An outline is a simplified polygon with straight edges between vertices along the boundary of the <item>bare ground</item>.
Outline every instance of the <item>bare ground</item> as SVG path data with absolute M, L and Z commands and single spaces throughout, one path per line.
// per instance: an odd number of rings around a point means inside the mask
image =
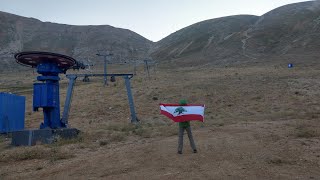
M 151 72 L 151 79 L 146 78 L 142 68 L 132 80 L 132 86 L 137 114 L 141 121 L 141 126 L 129 125 L 129 109 L 123 80 L 117 79 L 116 83 L 103 88 L 102 79 L 94 79 L 89 83 L 78 81 L 75 89 L 69 123 L 82 131 L 79 138 L 69 141 L 62 140 L 54 145 L 39 145 L 32 147 L 10 147 L 10 139 L 4 136 L 0 137 L 0 179 L 168 179 L 320 179 L 320 108 L 318 100 L 320 96 L 320 80 L 317 67 L 296 67 L 292 69 L 281 66 L 261 66 L 218 68 L 209 66 L 200 68 L 196 67 L 180 68 L 175 69 L 162 66 Z M 159 114 L 159 103 L 173 103 L 184 97 L 191 103 L 206 103 L 205 123 L 192 122 L 193 133 L 199 153 L 193 154 L 186 137 L 183 155 L 177 154 L 177 125 Z M 27 96 L 26 124 L 27 128 L 37 128 L 42 120 L 41 112 L 31 112 L 32 81 L 37 74 L 20 73 L 9 77 L 2 81 L 1 91 L 9 91 Z M 66 79 L 62 80 L 61 101 L 65 101 Z

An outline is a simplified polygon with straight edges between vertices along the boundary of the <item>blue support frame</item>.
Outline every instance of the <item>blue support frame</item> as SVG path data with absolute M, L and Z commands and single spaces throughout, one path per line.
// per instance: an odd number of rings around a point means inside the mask
M 125 84 L 127 92 L 128 99 L 130 108 L 131 119 L 131 123 L 137 123 L 138 121 L 138 119 L 136 115 L 134 103 L 132 94 L 131 89 L 130 79 L 133 77 L 133 74 L 67 74 L 66 77 L 70 80 L 68 88 L 66 100 L 62 120 L 65 124 L 68 124 L 68 114 L 70 107 L 70 103 L 72 96 L 73 86 L 77 77 L 95 77 L 99 76 L 108 77 L 106 76 L 114 77 L 119 76 L 124 78 L 125 80 Z
M 59 128 L 66 127 L 64 123 L 61 122 L 60 117 L 60 109 L 59 86 L 59 73 L 63 73 L 63 69 L 59 68 L 59 66 L 55 63 L 42 63 L 37 66 L 37 72 L 42 75 L 37 77 L 37 81 L 41 81 L 44 83 L 34 83 L 33 102 L 33 110 L 38 111 L 39 107 L 43 109 L 44 118 L 44 122 L 41 122 L 40 129 L 50 128 L 55 129 Z
M 85 69 L 83 64 L 68 56 L 49 52 L 33 51 L 27 51 L 25 52 L 16 53 L 14 56 L 17 62 L 22 65 L 37 69 L 37 71 L 40 75 L 36 79 L 41 82 L 34 83 L 33 100 L 33 110 L 37 111 L 41 108 L 43 112 L 44 119 L 40 126 L 40 129 L 36 130 L 25 130 L 13 132 L 12 137 L 12 144 L 17 146 L 24 145 L 34 145 L 38 143 L 53 143 L 57 137 L 68 139 L 78 136 L 79 130 L 72 128 L 66 128 L 68 123 L 67 119 L 60 119 L 60 112 L 59 79 L 59 74 L 63 73 L 65 74 L 68 69 Z M 70 104 L 66 104 L 65 109 L 69 109 Z M 69 95 L 66 97 L 71 97 L 69 90 Z M 72 100 L 67 99 L 67 103 Z M 68 110 L 64 113 L 68 114 Z M 74 85 L 68 85 L 72 87 Z
M 71 75 L 66 77 L 69 79 L 69 83 L 67 91 L 65 103 L 64 108 L 63 115 L 61 119 L 62 123 L 64 123 L 67 127 L 68 125 L 68 120 L 69 114 L 71 103 L 72 96 L 73 90 L 74 85 L 77 78 L 77 76 L 75 75 Z
M 131 123 L 137 123 L 138 121 L 136 116 L 136 112 L 135 111 L 133 98 L 131 90 L 130 78 L 127 76 L 124 77 L 125 81 L 125 82 L 127 93 L 130 109 L 131 119 Z

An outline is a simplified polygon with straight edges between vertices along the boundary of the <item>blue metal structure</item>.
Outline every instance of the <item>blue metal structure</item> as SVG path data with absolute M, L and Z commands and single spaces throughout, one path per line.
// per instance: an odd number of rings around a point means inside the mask
M 70 104 L 66 103 L 69 102 L 70 102 L 72 97 L 73 86 L 77 77 L 93 77 L 102 76 L 106 77 L 109 76 L 111 77 L 111 81 L 115 81 L 115 77 L 123 77 L 125 80 L 125 82 L 127 93 L 130 109 L 131 119 L 131 123 L 136 123 L 139 121 L 136 115 L 133 98 L 131 90 L 131 87 L 130 80 L 133 76 L 133 74 L 67 74 L 66 77 L 70 80 L 69 83 L 66 99 L 64 114 L 63 113 L 62 121 L 67 123 L 68 121 L 68 111 Z
M 131 90 L 130 80 L 131 79 L 127 76 L 124 77 L 125 81 L 125 82 L 127 93 L 129 104 L 131 116 L 131 122 L 134 123 L 138 122 L 138 120 L 136 116 L 136 112 L 135 111 L 133 98 Z
M 16 131 L 24 129 L 25 111 L 25 97 L 7 93 L 0 93 L 0 133 L 7 133 Z
M 58 54 L 46 52 L 23 52 L 15 54 L 15 57 L 18 63 L 28 66 L 35 67 L 40 75 L 36 79 L 42 83 L 34 83 L 33 100 L 33 110 L 38 112 L 39 108 L 43 108 L 44 120 L 40 125 L 40 129 L 50 128 L 53 129 L 63 128 L 67 127 L 67 123 L 60 120 L 60 109 L 59 86 L 59 73 L 65 73 L 69 68 L 73 68 L 78 65 L 77 61 L 70 57 Z
M 63 115 L 61 119 L 62 123 L 67 124 L 68 124 L 69 111 L 70 111 L 71 102 L 73 90 L 74 85 L 77 78 L 77 76 L 73 75 L 68 76 L 67 77 L 69 80 L 69 84 L 68 86 L 66 98 L 64 108 Z
M 76 137 L 79 133 L 78 129 L 68 127 L 68 122 L 60 119 L 60 109 L 59 86 L 59 74 L 64 73 L 69 69 L 84 69 L 85 67 L 84 63 L 79 62 L 72 58 L 64 55 L 46 52 L 29 51 L 31 52 L 21 52 L 14 55 L 17 63 L 37 69 L 37 73 L 41 74 L 37 77 L 38 83 L 34 83 L 33 100 L 33 110 L 38 112 L 39 108 L 43 108 L 44 119 L 40 126 L 40 129 L 32 130 L 23 130 L 12 132 L 12 144 L 17 146 L 26 145 L 30 146 L 39 143 L 54 143 L 56 140 L 61 138 L 68 139 Z M 70 106 L 70 102 L 66 102 L 68 109 Z M 65 108 L 65 112 L 70 110 Z
M 47 143 L 53 143 L 57 137 L 66 138 L 73 138 L 77 136 L 80 131 L 74 128 L 68 128 L 68 116 L 70 108 L 73 89 L 73 87 L 77 77 L 102 76 L 106 77 L 110 75 L 113 82 L 116 76 L 121 76 L 125 78 L 128 97 L 130 106 L 131 118 L 131 122 L 134 123 L 138 122 L 135 112 L 134 107 L 130 84 L 130 79 L 134 76 L 131 74 L 85 74 L 81 75 L 77 74 L 73 75 L 67 75 L 70 81 L 69 83 L 64 110 L 62 118 L 60 120 L 60 109 L 59 86 L 59 74 L 64 73 L 69 69 L 84 69 L 85 67 L 83 64 L 70 57 L 63 55 L 47 52 L 41 52 L 32 51 L 28 52 L 22 52 L 15 54 L 15 58 L 19 64 L 35 68 L 40 75 L 37 77 L 38 83 L 34 83 L 33 102 L 33 110 L 38 112 L 39 108 L 43 108 L 44 119 L 40 126 L 40 129 L 36 130 L 22 130 L 13 132 L 12 137 L 12 144 L 17 146 L 24 145 L 34 145 L 38 142 Z

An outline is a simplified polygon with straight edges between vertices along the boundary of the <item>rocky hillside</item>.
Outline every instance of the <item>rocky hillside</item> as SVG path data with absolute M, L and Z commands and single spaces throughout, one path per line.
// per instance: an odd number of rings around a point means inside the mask
M 16 64 L 13 58 L 13 53 L 21 51 L 35 50 L 42 51 L 50 51 L 69 55 L 78 59 L 85 59 L 89 58 L 94 61 L 98 62 L 99 57 L 96 56 L 97 50 L 112 50 L 115 55 L 118 55 L 114 58 L 117 60 L 123 59 L 135 57 L 146 57 L 152 42 L 132 31 L 113 27 L 108 25 L 98 26 L 75 26 L 46 22 L 42 22 L 36 19 L 22 17 L 7 13 L 0 12 L 0 71 L 8 70 L 12 70 Z
M 159 59 L 170 59 L 192 57 L 202 61 L 212 61 L 212 58 L 217 59 L 223 59 L 231 56 L 232 55 L 237 55 L 241 52 L 243 44 L 241 40 L 243 36 L 241 32 L 247 30 L 252 24 L 258 20 L 258 16 L 246 15 L 240 15 L 236 16 L 232 16 L 213 19 L 194 24 L 176 32 L 163 39 L 157 43 L 156 51 L 152 55 Z
M 320 1 L 308 1 L 310 2 L 305 2 L 287 5 L 276 9 L 265 14 L 258 19 L 252 27 L 242 33 L 246 38 L 244 39 L 246 43 L 245 48 L 245 54 L 254 57 L 263 54 L 274 54 L 278 55 L 293 54 L 300 54 L 317 53 L 319 52 L 320 38 Z
M 230 16 L 203 21 L 184 28 L 172 34 L 158 42 L 154 43 L 139 35 L 129 30 L 116 28 L 109 26 L 74 26 L 40 21 L 35 19 L 22 17 L 6 13 L 0 12 L 0 71 L 14 69 L 15 63 L 13 58 L 13 53 L 21 51 L 34 50 L 50 51 L 69 55 L 80 60 L 89 58 L 94 61 L 99 62 L 102 59 L 96 56 L 97 50 L 112 50 L 115 55 L 114 61 L 127 60 L 136 57 L 144 57 L 151 56 L 160 62 L 171 60 L 183 61 L 185 66 L 212 64 L 225 66 L 226 65 L 263 62 L 272 59 L 274 60 L 287 58 L 291 61 L 297 59 L 306 61 L 312 59 L 316 63 L 320 54 L 318 49 L 320 44 L 320 1 L 309 1 L 305 2 L 292 4 L 277 8 L 261 16 L 245 15 Z
M 205 21 L 192 25 L 176 32 L 158 42 L 152 57 L 164 60 L 175 59 L 182 59 L 190 63 L 205 64 L 210 63 L 223 65 L 246 62 L 252 62 L 273 57 L 286 56 L 294 57 L 297 55 L 306 57 L 303 60 L 313 57 L 319 56 L 320 34 L 320 1 L 309 1 L 307 2 L 297 3 L 284 6 L 273 10 L 265 14 L 260 17 L 247 15 L 242 15 L 218 18 Z

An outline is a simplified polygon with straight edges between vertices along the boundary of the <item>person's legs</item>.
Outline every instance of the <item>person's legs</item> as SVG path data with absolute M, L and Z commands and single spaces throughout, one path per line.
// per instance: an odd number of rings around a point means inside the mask
M 191 148 L 192 148 L 194 153 L 198 152 L 197 151 L 194 141 L 192 134 L 191 127 L 187 127 L 186 129 L 190 142 Z
M 179 135 L 178 144 L 178 153 L 181 154 L 182 154 L 183 144 L 184 129 L 183 127 L 179 127 L 179 132 L 178 137 Z

